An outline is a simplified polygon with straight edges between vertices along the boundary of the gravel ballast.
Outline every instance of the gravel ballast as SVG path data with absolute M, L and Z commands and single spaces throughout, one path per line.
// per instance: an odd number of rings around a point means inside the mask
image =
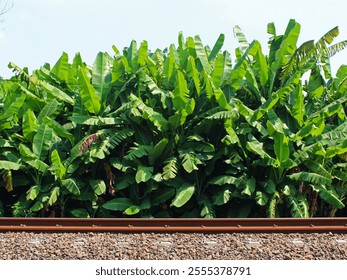
M 121 233 L 46 233 L 24 232 L 1 232 L 0 237 L 0 255 L 2 260 L 110 260 L 118 259 L 129 260 L 180 260 L 185 259 L 194 260 L 223 260 L 227 259 L 242 260 L 342 260 L 347 259 L 347 234 L 323 233 L 227 233 L 212 234 L 192 233 L 172 233 L 168 234 L 148 233 L 125 234 Z

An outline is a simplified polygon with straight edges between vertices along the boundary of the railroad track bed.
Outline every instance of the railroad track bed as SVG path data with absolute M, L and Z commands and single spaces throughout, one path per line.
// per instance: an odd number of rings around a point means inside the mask
M 190 219 L 175 220 L 147 219 L 108 219 L 102 220 L 94 219 L 11 219 L 1 218 L 0 223 L 0 258 L 16 260 L 55 260 L 78 259 L 107 260 L 119 259 L 142 260 L 216 259 L 269 260 L 283 259 L 298 260 L 340 260 L 347 259 L 347 219 L 278 219 L 274 220 L 264 219 L 220 219 L 216 220 Z
M 0 232 L 0 259 L 15 260 L 55 260 L 78 259 L 108 260 L 117 259 L 143 260 L 198 259 L 215 259 L 219 260 L 226 259 L 261 260 L 291 259 L 302 260 L 326 260 L 347 259 L 347 234 L 337 233 L 215 233 L 211 234 L 197 233 L 108 233 L 93 232 L 67 233 L 12 232 Z

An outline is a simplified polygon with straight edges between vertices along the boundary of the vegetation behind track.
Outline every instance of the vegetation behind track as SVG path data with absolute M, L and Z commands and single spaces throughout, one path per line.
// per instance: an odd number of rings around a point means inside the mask
M 347 129 L 346 112 L 347 90 L 347 66 L 341 65 L 335 77 L 331 72 L 329 58 L 347 46 L 347 41 L 331 44 L 339 32 L 336 26 L 317 41 L 308 41 L 297 47 L 300 25 L 291 19 L 283 35 L 277 35 L 274 23 L 268 24 L 269 49 L 266 55 L 259 42 L 255 40 L 249 43 L 238 26 L 233 29 L 240 45 L 235 51 L 236 61 L 232 61 L 230 52 L 222 50 L 225 36 L 221 34 L 213 47 L 204 46 L 199 36 L 185 38 L 179 33 L 178 46 L 172 44 L 167 49 L 150 51 L 146 40 L 139 45 L 134 41 L 121 52 L 115 46 L 113 56 L 100 51 L 91 67 L 86 65 L 78 53 L 70 62 L 65 52 L 53 67 L 47 64 L 30 74 L 11 62 L 9 66 L 15 73 L 11 79 L 1 81 L 0 102 L 0 170 L 2 178 L 0 189 L 0 216 L 111 217 L 301 217 L 346 215 L 345 207 L 347 188 Z

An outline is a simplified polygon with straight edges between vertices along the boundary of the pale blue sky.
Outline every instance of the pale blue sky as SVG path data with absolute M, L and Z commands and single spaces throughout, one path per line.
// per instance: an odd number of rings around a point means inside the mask
M 21 67 L 29 67 L 30 72 L 47 62 L 53 65 L 64 51 L 68 53 L 71 59 L 76 52 L 80 52 L 84 61 L 91 65 L 99 51 L 106 51 L 112 54 L 112 45 L 116 45 L 120 49 L 129 45 L 132 39 L 138 41 L 147 40 L 152 51 L 158 48 L 164 48 L 177 41 L 177 36 L 180 30 L 186 36 L 200 35 L 203 43 L 212 46 L 220 33 L 224 33 L 226 37 L 224 48 L 233 54 L 238 42 L 233 35 L 233 26 L 240 25 L 248 40 L 259 39 L 265 49 L 268 37 L 266 30 L 267 22 L 275 22 L 279 34 L 283 33 L 288 21 L 292 18 L 301 24 L 300 43 L 312 39 L 318 39 L 333 27 L 340 26 L 340 35 L 335 42 L 347 40 L 347 2 L 343 0 L 331 0 L 327 1 L 315 0 L 245 0 L 241 1 L 227 0 L 66 0 L 7 0 L 15 5 L 5 16 L 5 20 L 0 27 L 0 76 L 7 78 L 12 75 L 7 66 L 10 61 Z M 347 64 L 347 48 L 332 59 L 334 73 L 339 65 Z M 2 0 L 2 5 L 7 1 Z

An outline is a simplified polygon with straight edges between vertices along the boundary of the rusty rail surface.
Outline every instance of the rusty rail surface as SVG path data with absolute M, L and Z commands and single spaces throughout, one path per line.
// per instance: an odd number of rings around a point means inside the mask
M 169 219 L 155 218 L 151 219 L 147 218 L 91 218 L 87 219 L 75 218 L 0 218 L 0 231 L 24 231 L 47 232 L 202 232 L 206 233 L 219 232 L 343 232 L 347 233 L 347 218 L 311 218 L 307 219 L 287 218 L 278 218 L 274 219 L 262 218 L 228 218 L 206 219 L 195 219 L 181 218 Z

